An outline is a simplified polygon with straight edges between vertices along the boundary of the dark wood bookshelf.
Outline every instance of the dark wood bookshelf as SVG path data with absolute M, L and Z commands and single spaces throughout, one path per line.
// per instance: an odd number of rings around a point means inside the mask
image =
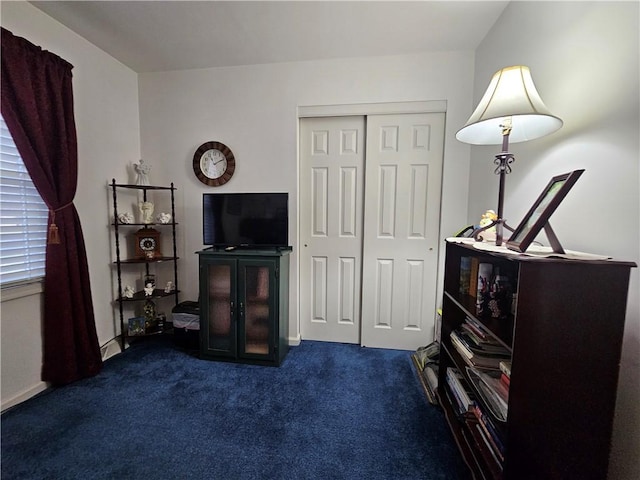
M 509 253 L 496 253 L 477 249 L 467 244 L 447 242 L 437 396 L 458 447 L 474 478 L 509 480 L 570 479 L 604 479 L 607 475 L 630 273 L 635 263 L 610 260 L 570 260 L 559 258 L 541 258 Z M 466 370 L 469 362 L 452 343 L 450 335 L 461 327 L 468 317 L 480 323 L 486 333 L 507 349 L 511 368 L 506 421 L 502 422 L 494 416 Z M 507 272 L 515 306 L 495 319 L 490 313 L 478 314 L 474 292 L 461 292 L 461 260 L 465 257 L 471 257 Z M 458 369 L 481 410 L 495 429 L 497 439 L 504 447 L 504 461 L 500 460 L 497 469 L 475 426 L 475 420 L 459 414 L 446 380 L 446 370 L 450 367 Z

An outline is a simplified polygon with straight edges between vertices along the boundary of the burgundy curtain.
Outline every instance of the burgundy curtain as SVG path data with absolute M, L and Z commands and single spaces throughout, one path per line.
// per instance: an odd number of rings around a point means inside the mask
M 1 104 L 2 114 L 33 182 L 49 209 L 49 236 L 46 252 L 46 269 L 44 287 L 43 353 L 42 380 L 60 385 L 97 374 L 101 370 L 102 362 L 96 331 L 84 241 L 78 215 L 73 203 L 77 184 L 77 148 L 72 89 L 72 65 L 61 58 L 1 28 Z

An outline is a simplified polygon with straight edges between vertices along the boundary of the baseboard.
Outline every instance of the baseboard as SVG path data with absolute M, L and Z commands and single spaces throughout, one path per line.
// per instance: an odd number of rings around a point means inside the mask
M 45 382 L 39 382 L 39 383 L 21 392 L 7 400 L 3 400 L 1 406 L 1 411 L 3 412 L 31 398 L 44 391 L 48 388 L 48 384 Z M 120 346 L 117 339 L 113 339 L 100 348 L 102 360 L 104 361 L 120 353 Z
M 7 400 L 2 400 L 1 411 L 3 412 L 29 399 L 46 390 L 50 386 L 44 382 L 39 382 L 39 383 L 19 393 L 13 397 Z
M 297 336 L 293 337 L 288 337 L 288 342 L 289 346 L 297 346 L 299 345 L 301 341 L 301 337 L 299 333 Z

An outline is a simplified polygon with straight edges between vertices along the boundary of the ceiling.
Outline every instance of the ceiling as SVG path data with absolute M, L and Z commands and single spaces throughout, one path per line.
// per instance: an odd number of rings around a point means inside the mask
M 235 1 L 29 1 L 35 6 L 137 72 L 149 72 L 339 58 L 362 57 L 459 50 L 475 50 L 507 5 L 509 1 Z

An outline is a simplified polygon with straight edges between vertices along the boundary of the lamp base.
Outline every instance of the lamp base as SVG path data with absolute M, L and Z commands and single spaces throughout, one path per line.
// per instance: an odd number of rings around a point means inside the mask
M 495 242 L 496 246 L 501 246 L 503 242 L 503 228 L 511 232 L 514 232 L 514 229 L 507 225 L 506 220 L 501 218 L 496 219 L 496 220 L 485 226 L 476 228 L 471 235 L 476 241 L 482 241 L 486 239 L 489 240 L 488 235 L 483 236 L 483 232 L 485 232 L 491 228 L 495 226 L 496 227 Z M 492 238 L 490 241 L 494 241 Z

